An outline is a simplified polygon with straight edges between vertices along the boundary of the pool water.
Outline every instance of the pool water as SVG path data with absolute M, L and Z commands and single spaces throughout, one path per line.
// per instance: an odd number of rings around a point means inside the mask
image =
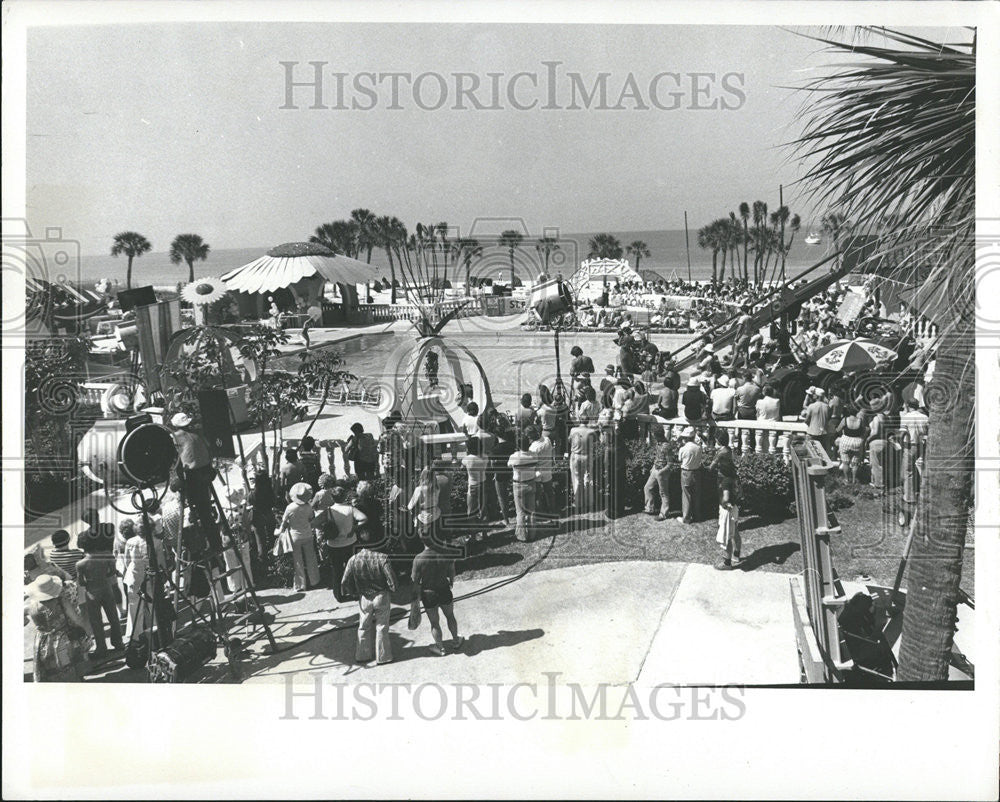
M 487 375 L 494 401 L 504 411 L 514 411 L 521 395 L 526 392 L 535 393 L 539 383 L 543 382 L 551 386 L 556 374 L 554 336 L 550 333 L 533 333 L 517 330 L 495 331 L 446 330 L 443 340 L 463 345 L 473 352 Z M 369 384 L 375 382 L 393 384 L 386 372 L 390 356 L 396 349 L 416 341 L 411 334 L 388 333 L 367 335 L 334 345 L 342 354 L 346 368 Z M 570 349 L 577 344 L 592 358 L 599 378 L 603 374 L 605 365 L 616 363 L 618 349 L 611 333 L 570 333 L 560 335 L 560 357 L 563 380 L 568 381 L 568 369 L 572 359 Z M 673 349 L 690 339 L 690 335 L 653 335 L 652 339 L 659 349 Z

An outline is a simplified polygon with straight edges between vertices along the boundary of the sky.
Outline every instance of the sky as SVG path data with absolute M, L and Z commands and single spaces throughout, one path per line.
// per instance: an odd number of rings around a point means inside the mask
M 782 87 L 805 82 L 829 60 L 817 43 L 776 27 L 666 26 L 229 23 L 36 28 L 29 31 L 27 87 L 27 216 L 32 232 L 58 225 L 86 254 L 107 253 L 116 231 L 139 230 L 162 252 L 178 233 L 198 233 L 216 249 L 248 247 L 304 239 L 321 223 L 345 217 L 357 206 L 400 217 L 407 225 L 448 221 L 461 236 L 514 227 L 536 237 L 554 228 L 561 232 L 680 229 L 687 209 L 692 229 L 760 197 L 777 207 L 779 183 L 786 186 L 785 202 L 808 221 L 811 211 L 793 185 L 803 172 L 783 143 L 795 138 L 802 95 Z M 316 83 L 314 62 L 321 62 L 321 106 L 316 109 L 314 86 L 294 87 L 288 104 L 286 80 Z M 607 99 L 582 97 L 605 80 Z M 455 90 L 479 80 L 479 89 L 459 99 Z M 400 91 L 394 109 L 391 87 L 394 79 Z M 499 101 L 492 100 L 493 80 L 500 89 Z

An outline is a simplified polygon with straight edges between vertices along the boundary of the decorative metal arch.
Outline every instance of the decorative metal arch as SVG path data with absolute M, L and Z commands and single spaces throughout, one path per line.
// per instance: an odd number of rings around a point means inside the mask
M 641 277 L 630 265 L 628 259 L 590 259 L 582 262 L 579 268 L 568 281 L 575 296 L 579 296 L 582 289 L 594 276 L 611 276 L 623 281 L 642 281 Z
M 401 344 L 390 356 L 386 366 L 387 374 L 386 384 L 392 383 L 392 396 L 391 405 L 387 411 L 397 411 L 406 420 L 431 420 L 446 417 L 457 420 L 461 412 L 461 389 L 467 384 L 476 384 L 469 379 L 478 379 L 483 397 L 475 399 L 482 407 L 493 404 L 489 381 L 484 369 L 474 353 L 463 344 L 449 341 L 439 336 L 430 336 L 408 343 Z M 443 385 L 444 392 L 428 397 L 420 394 L 420 370 L 428 353 L 435 348 L 440 349 L 455 379 L 454 386 Z M 479 376 L 467 376 L 462 356 L 466 357 L 475 369 Z

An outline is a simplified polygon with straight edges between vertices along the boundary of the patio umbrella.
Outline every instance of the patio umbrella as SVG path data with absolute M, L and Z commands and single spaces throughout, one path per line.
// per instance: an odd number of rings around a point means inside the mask
M 267 293 L 292 285 L 303 279 L 318 276 L 329 282 L 353 285 L 373 281 L 373 269 L 371 265 L 342 255 L 337 255 L 323 246 L 313 243 L 287 243 L 271 249 L 267 254 L 247 264 L 226 273 L 221 277 L 229 290 L 251 293 Z
M 895 359 L 897 352 L 866 339 L 856 339 L 854 340 L 840 340 L 817 350 L 813 357 L 816 366 L 830 371 L 847 372 L 875 367 L 877 363 Z

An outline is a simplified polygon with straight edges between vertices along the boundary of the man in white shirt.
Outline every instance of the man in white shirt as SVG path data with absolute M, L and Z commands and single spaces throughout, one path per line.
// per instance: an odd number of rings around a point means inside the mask
M 684 430 L 682 436 L 687 442 L 679 449 L 678 456 L 681 467 L 682 513 L 682 521 L 688 524 L 693 523 L 696 500 L 698 496 L 700 481 L 700 470 L 704 461 L 704 455 L 702 447 L 696 441 L 696 432 L 691 426 Z
M 538 466 L 536 472 L 536 510 L 553 515 L 557 513 L 557 504 L 553 489 L 553 476 L 552 472 L 553 456 L 553 445 L 550 439 L 539 430 L 533 430 L 534 438 L 529 448 L 529 452 L 535 455 L 538 461 Z M 588 412 L 583 413 L 588 417 L 592 417 Z
M 538 461 L 535 455 L 530 452 L 530 439 L 526 436 L 521 436 L 519 443 L 519 448 L 509 458 L 507 463 L 512 473 L 513 493 L 516 515 L 515 538 L 520 541 L 527 541 L 527 529 L 535 510 L 535 496 L 536 474 Z
M 903 435 L 902 440 L 903 449 L 901 453 L 902 487 L 903 500 L 908 503 L 916 503 L 919 485 L 918 476 L 922 478 L 924 463 L 924 446 L 929 428 L 929 417 L 919 410 L 915 399 L 911 398 L 905 401 L 905 408 L 900 417 L 900 429 Z
M 735 378 L 727 379 L 725 386 L 716 387 L 711 393 L 712 413 L 713 419 L 717 421 L 726 421 L 735 419 L 736 405 L 736 390 L 737 382 Z
M 471 518 L 476 518 L 481 521 L 486 521 L 485 487 L 488 458 L 482 455 L 482 449 L 483 441 L 477 436 L 470 436 L 467 445 L 468 453 L 462 459 L 461 463 L 467 472 L 467 515 Z
M 775 389 L 772 384 L 764 386 L 764 396 L 756 402 L 756 415 L 758 420 L 763 420 L 780 421 L 780 403 Z

